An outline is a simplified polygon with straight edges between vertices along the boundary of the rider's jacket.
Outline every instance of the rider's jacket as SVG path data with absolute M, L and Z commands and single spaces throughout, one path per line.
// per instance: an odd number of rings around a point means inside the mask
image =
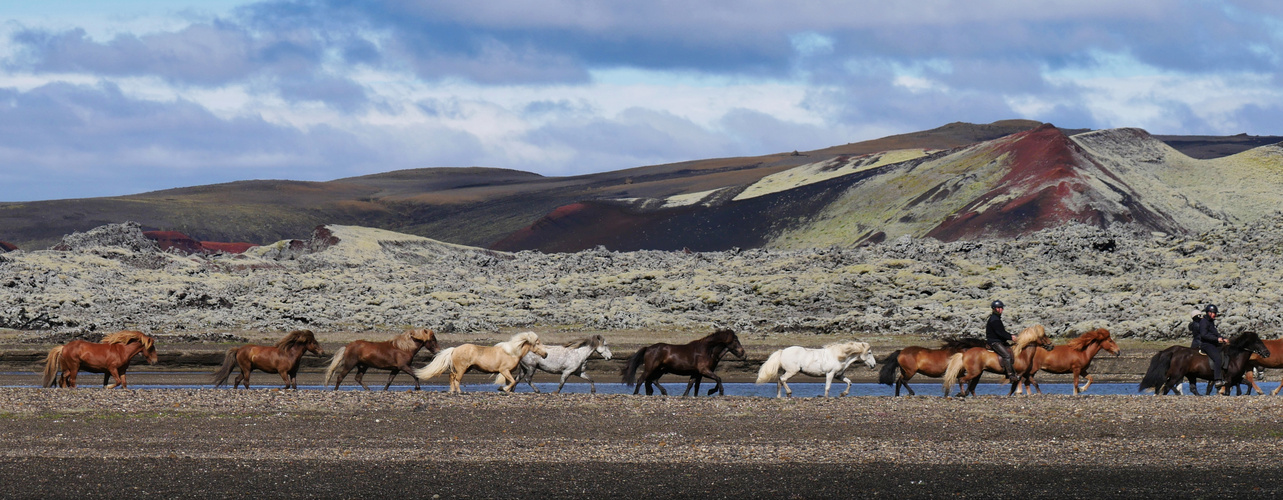
M 999 342 L 1003 343 L 1010 342 L 1013 338 L 1007 331 L 1002 321 L 1001 315 L 993 312 L 988 319 L 986 325 L 986 343 L 992 343 Z

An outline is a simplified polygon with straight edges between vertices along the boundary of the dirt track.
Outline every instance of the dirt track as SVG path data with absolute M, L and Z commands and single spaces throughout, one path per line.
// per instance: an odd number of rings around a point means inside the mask
M 818 498 L 859 495 L 1009 497 L 1019 493 L 1042 497 L 1154 496 L 1276 496 L 1283 493 L 1283 478 L 1276 473 L 1283 433 L 1283 399 L 1268 397 L 1218 398 L 1125 396 L 949 399 L 872 397 L 833 399 L 700 398 L 472 393 L 468 394 L 298 391 L 156 390 L 139 391 L 0 389 L 3 406 L 0 447 L 5 498 L 36 498 L 56 496 L 197 497 L 334 497 L 401 496 L 457 498 L 568 497 L 781 497 Z

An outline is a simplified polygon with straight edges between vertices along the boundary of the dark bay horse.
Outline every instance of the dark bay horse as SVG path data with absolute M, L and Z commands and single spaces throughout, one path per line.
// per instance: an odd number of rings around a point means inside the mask
M 950 357 L 949 363 L 944 376 L 944 390 L 946 397 L 954 383 L 961 385 L 965 384 L 966 388 L 961 390 L 959 396 L 974 395 L 976 387 L 982 374 L 987 371 L 992 373 L 1001 374 L 1005 373 L 998 355 L 986 347 L 967 349 Z M 1022 330 L 1015 338 L 1015 345 L 1012 349 L 1013 359 L 1013 370 L 1017 375 L 1027 370 L 1027 365 L 1030 360 L 1024 350 L 1032 346 L 1041 347 L 1050 352 L 1054 347 L 1053 342 L 1048 338 L 1042 325 L 1035 325 Z M 1019 385 L 1018 381 L 1011 383 L 1010 395 L 1014 394 Z
M 251 344 L 229 349 L 221 366 L 213 376 L 214 387 L 222 386 L 228 378 L 233 368 L 239 366 L 240 372 L 234 383 L 234 389 L 242 384 L 248 390 L 251 371 L 256 368 L 267 373 L 279 373 L 285 384 L 285 389 L 297 388 L 296 376 L 300 365 L 301 358 L 307 351 L 322 357 L 323 353 L 311 330 L 296 330 L 288 334 L 273 346 L 262 346 Z
M 1042 371 L 1057 374 L 1073 373 L 1073 394 L 1077 395 L 1089 388 L 1093 381 L 1088 369 L 1095 355 L 1102 349 L 1118 356 L 1120 352 L 1119 346 L 1112 338 L 1108 330 L 1102 328 L 1087 332 L 1063 345 L 1055 346 L 1052 350 L 1038 349 L 1029 350 L 1025 356 L 1033 356 L 1032 362 L 1026 361 L 1026 369 L 1022 374 L 1023 382 L 1041 394 L 1041 391 L 1034 377 L 1035 372 Z M 1086 377 L 1086 385 L 1079 388 L 1079 376 Z
M 973 347 L 985 347 L 984 339 L 963 337 L 946 338 L 941 348 L 935 349 L 916 346 L 910 346 L 892 353 L 882 361 L 883 367 L 879 373 L 879 383 L 890 386 L 894 384 L 896 396 L 899 396 L 901 387 L 905 388 L 911 396 L 916 394 L 907 382 L 918 372 L 930 377 L 940 377 L 944 375 L 950 356 Z
M 1179 385 L 1183 377 L 1188 380 L 1193 394 L 1198 394 L 1195 388 L 1196 380 L 1201 379 L 1212 381 L 1215 375 L 1209 358 L 1197 349 L 1183 346 L 1172 346 L 1152 356 L 1149 368 L 1139 385 L 1138 390 L 1154 389 L 1156 395 L 1164 395 L 1175 388 L 1179 393 Z M 1241 383 L 1248 368 L 1248 360 L 1254 352 L 1264 358 L 1269 358 L 1271 353 L 1256 333 L 1246 332 L 1231 339 L 1225 349 L 1228 354 L 1229 362 L 1224 368 L 1226 388 L 1236 386 Z M 1209 381 L 1206 394 L 1212 394 L 1213 386 Z
M 714 391 L 724 396 L 724 390 L 721 378 L 714 373 L 715 368 L 723 355 L 728 351 L 741 359 L 745 359 L 745 352 L 735 332 L 729 329 L 718 329 L 714 333 L 686 344 L 677 345 L 660 343 L 641 348 L 629 358 L 625 367 L 622 371 L 623 382 L 630 387 L 635 387 L 634 394 L 638 394 L 642 385 L 635 376 L 637 369 L 642 368 L 641 380 L 645 384 L 647 396 L 653 394 L 652 385 L 659 388 L 661 394 L 667 395 L 667 391 L 658 383 L 658 379 L 666 373 L 691 376 L 687 389 L 683 396 L 688 395 L 693 384 L 696 397 L 699 392 L 700 378 L 707 377 L 715 381 L 716 385 L 707 392 L 710 396 Z
M 391 373 L 383 390 L 388 390 L 394 378 L 402 371 L 414 376 L 410 363 L 418 352 L 426 347 L 431 354 L 437 353 L 439 348 L 434 331 L 429 329 L 406 330 L 387 341 L 379 342 L 372 342 L 361 340 L 354 341 L 336 351 L 325 373 L 326 386 L 337 369 L 338 375 L 333 388 L 337 390 L 343 380 L 352 369 L 356 369 L 355 381 L 367 390 L 371 390 L 362 380 L 368 368 L 389 369 Z M 420 390 L 420 380 L 414 377 L 414 390 Z
M 126 372 L 133 357 L 141 353 L 149 364 L 156 364 L 157 354 L 153 338 L 137 331 L 121 331 L 106 336 L 98 343 L 77 340 L 50 350 L 47 356 L 42 381 L 42 387 L 52 387 L 57 379 L 57 385 L 61 387 L 75 387 L 78 371 L 82 370 L 104 374 L 103 385 L 106 386 L 109 380 L 114 377 L 117 382 L 108 388 L 127 388 L 126 379 Z M 63 377 L 55 377 L 60 370 Z

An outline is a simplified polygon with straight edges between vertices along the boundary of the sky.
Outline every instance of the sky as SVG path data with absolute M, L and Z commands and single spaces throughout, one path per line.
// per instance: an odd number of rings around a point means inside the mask
M 53 2 L 6 2 L 0 9 L 0 202 L 112 196 L 249 179 L 329 180 L 409 168 L 475 166 L 517 169 L 554 177 L 689 160 L 809 150 L 963 122 L 984 123 L 1021 117 L 1073 128 L 1139 127 L 1156 134 L 1283 135 L 1283 3 L 1272 0 L 1204 1 L 1156 0 L 921 0 L 913 2 L 781 0 L 600 2 L 569 0 L 350 1 L 64 0 Z

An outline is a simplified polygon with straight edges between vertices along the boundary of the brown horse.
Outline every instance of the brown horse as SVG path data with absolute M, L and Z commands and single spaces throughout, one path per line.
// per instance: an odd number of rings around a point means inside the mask
M 907 382 L 918 372 L 930 377 L 940 377 L 944 375 L 950 356 L 970 348 L 985 346 L 984 340 L 976 338 L 954 337 L 945 339 L 942 347 L 937 349 L 914 346 L 910 346 L 892 353 L 882 361 L 884 365 L 879 374 L 879 383 L 890 386 L 894 384 L 896 397 L 900 395 L 900 387 L 905 388 L 911 396 L 916 394 Z
M 137 331 L 121 331 L 106 336 L 98 343 L 77 340 L 50 350 L 46 358 L 42 381 L 42 387 L 53 387 L 58 372 L 62 371 L 62 376 L 56 383 L 61 387 L 76 387 L 77 373 L 81 370 L 104 374 L 103 385 L 106 386 L 109 380 L 114 377 L 117 382 L 108 388 L 127 388 L 126 379 L 126 372 L 133 357 L 141 352 L 149 364 L 156 364 L 157 355 L 153 338 Z
M 262 346 L 251 344 L 229 349 L 221 366 L 213 376 L 213 384 L 217 387 L 223 385 L 228 378 L 234 366 L 238 366 L 241 370 L 234 383 L 234 389 L 242 384 L 248 390 L 251 371 L 256 368 L 267 373 L 279 373 L 285 385 L 284 389 L 297 388 L 296 376 L 300 366 L 301 357 L 308 351 L 322 357 L 323 353 L 311 330 L 296 330 L 288 334 L 273 346 Z
M 1188 380 L 1192 394 L 1198 395 L 1195 385 L 1197 379 L 1213 380 L 1214 370 L 1208 357 L 1197 349 L 1183 346 L 1171 346 L 1153 356 L 1149 367 L 1138 387 L 1138 392 L 1153 388 L 1156 395 L 1164 395 L 1173 390 L 1180 392 L 1180 384 L 1182 377 Z M 1230 362 L 1224 368 L 1225 389 L 1241 384 L 1248 367 L 1248 361 L 1253 353 L 1265 358 L 1271 357 L 1271 352 L 1255 332 L 1246 332 L 1232 338 L 1224 349 Z M 1205 394 L 1211 394 L 1214 387 L 1209 383 Z
M 388 390 L 393 380 L 401 370 L 414 377 L 410 363 L 418 352 L 425 347 L 434 355 L 439 349 L 434 331 L 427 329 L 406 330 L 386 342 L 371 342 L 363 340 L 354 341 L 336 351 L 325 373 L 325 385 L 327 385 L 337 368 L 339 372 L 333 388 L 337 391 L 342 381 L 353 368 L 357 370 L 355 381 L 367 390 L 371 390 L 363 381 L 363 376 L 369 368 L 390 369 L 390 374 L 384 389 Z M 414 390 L 420 390 L 419 380 L 414 378 Z
M 1265 368 L 1283 368 L 1283 339 L 1262 340 L 1262 342 L 1272 355 L 1264 357 L 1258 354 L 1252 354 L 1248 361 L 1249 368 L 1245 376 L 1245 380 L 1251 387 L 1255 391 L 1260 394 L 1265 394 L 1256 383 L 1251 369 L 1256 367 Z M 1270 395 L 1277 395 L 1283 388 L 1283 380 L 1281 380 L 1279 387 L 1272 391 Z
M 678 345 L 659 343 L 641 348 L 628 359 L 626 366 L 622 371 L 623 381 L 630 387 L 635 387 L 634 394 L 638 394 L 642 384 L 635 383 L 637 369 L 642 366 L 642 375 L 647 395 L 653 395 L 653 386 L 658 388 L 664 396 L 668 393 L 657 380 L 665 373 L 691 376 L 684 396 L 689 395 L 693 385 L 698 397 L 700 379 L 705 376 L 715 381 L 716 385 L 708 391 L 709 396 L 715 392 L 724 395 L 723 381 L 714 372 L 722 356 L 728 351 L 741 359 L 745 359 L 745 352 L 735 332 L 728 329 L 718 329 L 714 333 L 686 344 Z
M 966 388 L 958 396 L 974 395 L 981 375 L 986 371 L 999 374 L 1005 373 L 997 354 L 983 347 L 967 349 L 951 356 L 944 377 L 944 391 L 947 396 L 953 384 L 967 384 Z M 1033 345 L 1049 351 L 1055 347 L 1041 325 L 1035 325 L 1025 329 L 1016 336 L 1016 343 L 1012 350 L 1013 358 L 1013 371 L 1018 374 L 1026 371 L 1029 357 L 1021 355 L 1025 348 Z M 1013 395 L 1020 381 L 1011 383 L 1011 390 L 1008 395 Z M 959 376 L 964 371 L 965 375 Z
M 512 336 L 509 341 L 502 342 L 492 346 L 480 346 L 473 344 L 465 344 L 443 350 L 426 366 L 413 372 L 417 378 L 425 380 L 443 373 L 450 372 L 450 393 L 462 393 L 460 383 L 464 374 L 472 367 L 487 373 L 497 373 L 496 384 L 501 381 L 505 383 L 501 390 L 511 393 L 517 382 L 510 372 L 519 365 L 522 357 L 528 353 L 533 353 L 541 357 L 547 357 L 547 352 L 535 332 L 522 332 Z
M 1033 362 L 1026 361 L 1027 370 L 1022 373 L 1023 382 L 1028 386 L 1032 383 L 1032 389 L 1042 394 L 1034 375 L 1038 371 L 1060 374 L 1073 373 L 1073 394 L 1078 395 L 1089 388 L 1093 381 L 1092 377 L 1087 371 L 1095 355 L 1102 349 L 1118 356 L 1120 352 L 1119 346 L 1112 338 L 1108 330 L 1102 328 L 1087 332 L 1061 346 L 1056 346 L 1050 351 L 1043 349 L 1030 349 L 1024 357 L 1033 356 Z M 1086 377 L 1086 385 L 1079 388 L 1080 375 Z

